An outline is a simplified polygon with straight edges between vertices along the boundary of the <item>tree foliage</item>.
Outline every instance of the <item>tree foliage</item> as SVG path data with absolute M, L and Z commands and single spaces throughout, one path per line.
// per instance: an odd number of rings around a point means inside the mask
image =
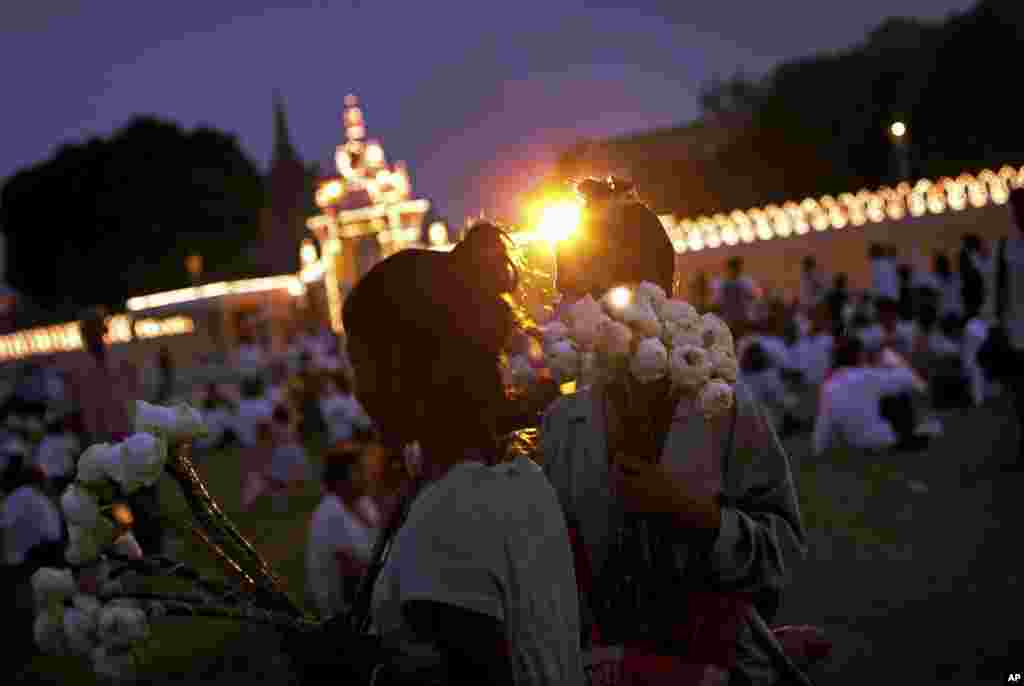
M 108 139 L 94 138 L 84 143 L 63 145 L 53 158 L 10 176 L 0 191 L 0 220 L 7 235 L 8 280 L 16 288 L 56 315 L 72 316 L 78 308 L 96 303 L 119 307 L 129 295 L 186 286 L 185 256 L 194 252 L 203 255 L 205 268 L 223 272 L 238 268 L 240 249 L 258 235 L 258 213 L 264 202 L 262 178 L 233 136 L 203 127 L 186 132 L 173 123 L 150 117 L 137 117 Z
M 886 19 L 859 44 L 843 51 L 818 54 L 780 64 L 762 79 L 751 79 L 740 74 L 706 83 L 698 96 L 703 116 L 695 123 L 669 131 L 652 132 L 604 143 L 632 170 L 636 181 L 659 209 L 691 216 L 896 183 L 899 179 L 898 153 L 888 129 L 897 120 L 907 123 L 912 176 L 933 178 L 1024 162 L 1024 131 L 1009 93 L 1024 36 L 1024 4 L 1017 0 L 982 0 L 969 11 L 936 23 L 902 18 Z M 594 144 L 568 150 L 560 161 L 560 169 L 579 170 Z M 728 141 L 706 155 L 704 140 L 718 136 L 715 127 L 729 129 Z M 666 141 L 692 139 L 690 147 L 666 145 Z

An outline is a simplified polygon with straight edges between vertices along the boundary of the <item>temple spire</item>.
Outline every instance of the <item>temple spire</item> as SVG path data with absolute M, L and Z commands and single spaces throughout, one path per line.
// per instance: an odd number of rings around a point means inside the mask
M 274 134 L 273 161 L 293 160 L 299 158 L 291 142 L 285 112 L 284 103 L 279 91 L 275 89 L 273 97 L 274 103 Z

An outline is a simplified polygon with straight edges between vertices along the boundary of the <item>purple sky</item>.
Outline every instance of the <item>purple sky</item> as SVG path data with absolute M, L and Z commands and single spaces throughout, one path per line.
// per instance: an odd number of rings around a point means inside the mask
M 328 163 L 341 136 L 342 96 L 352 91 L 362 98 L 370 137 L 381 137 L 389 157 L 409 161 L 415 191 L 430 197 L 453 222 L 482 209 L 511 216 L 515 197 L 546 170 L 553 149 L 583 136 L 605 136 L 687 121 L 696 115 L 695 93 L 706 79 L 740 70 L 757 75 L 784 59 L 851 46 L 888 15 L 939 19 L 972 6 L 970 0 L 775 0 L 767 4 L 736 0 L 700 2 L 626 0 L 481 2 L 437 0 L 430 2 L 337 1 L 263 2 L 256 0 L 157 2 L 36 0 L 0 3 L 0 59 L 3 97 L 0 139 L 0 178 L 51 155 L 59 144 L 93 134 L 107 135 L 137 112 L 172 118 L 188 127 L 206 123 L 237 134 L 246 152 L 264 167 L 271 151 L 273 88 L 284 95 L 293 138 L 303 158 Z

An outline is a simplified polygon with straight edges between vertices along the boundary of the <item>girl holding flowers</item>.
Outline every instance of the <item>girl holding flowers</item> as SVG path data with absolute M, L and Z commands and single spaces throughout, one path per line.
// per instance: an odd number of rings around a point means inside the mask
M 343 315 L 359 400 L 390 445 L 420 444 L 420 487 L 393 541 L 373 591 L 372 618 L 375 631 L 389 645 L 428 645 L 445 657 L 451 683 L 580 685 L 583 681 L 576 586 L 568 535 L 555 493 L 538 466 L 525 456 L 500 464 L 498 437 L 508 411 L 499 360 L 516 327 L 511 307 L 503 297 L 514 290 L 519 275 L 508 254 L 508 237 L 495 226 L 481 222 L 449 253 L 405 249 L 374 266 L 346 299 Z
M 583 378 L 582 391 L 560 398 L 546 412 L 541 435 L 542 464 L 562 503 L 574 541 L 585 623 L 584 640 L 593 643 L 590 666 L 592 682 L 602 670 L 613 683 L 750 684 L 807 683 L 779 642 L 802 632 L 773 633 L 766 624 L 787 577 L 783 540 L 802 551 L 804 536 L 787 456 L 750 391 L 736 379 L 737 367 L 731 331 L 715 315 L 700 316 L 689 304 L 671 299 L 676 254 L 657 216 L 635 198 L 629 183 L 589 180 L 577 187 L 586 202 L 583 224 L 573 240 L 557 247 L 558 286 L 568 301 L 563 304 L 564 320 L 545 327 L 547 358 L 563 378 Z M 792 653 L 807 653 L 808 641 L 795 641 Z

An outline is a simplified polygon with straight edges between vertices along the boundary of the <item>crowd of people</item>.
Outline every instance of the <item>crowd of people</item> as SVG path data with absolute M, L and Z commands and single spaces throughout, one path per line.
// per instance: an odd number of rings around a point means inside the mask
M 942 435 L 941 411 L 981 405 L 1004 388 L 1018 400 L 1023 387 L 1014 371 L 1024 340 L 1024 233 L 993 246 L 967 235 L 956 261 L 938 254 L 931 270 L 916 269 L 886 245 L 870 245 L 871 287 L 854 293 L 845 274 L 829 277 L 810 256 L 803 263 L 800 292 L 790 303 L 767 295 L 735 257 L 709 289 L 709 306 L 728 322 L 736 337 L 739 372 L 734 411 L 712 423 L 677 408 L 658 456 L 640 453 L 602 382 L 558 396 L 558 379 L 541 369 L 532 375 L 542 390 L 510 405 L 508 357 L 511 348 L 528 349 L 507 298 L 519 279 L 506 233 L 481 221 L 450 253 L 408 249 L 378 263 L 354 288 L 344 303 L 345 338 L 310 333 L 276 357 L 248 337 L 237 351 L 240 384 L 209 384 L 192 396 L 212 432 L 195 446 L 196 460 L 217 459 L 229 445 L 239 446 L 243 508 L 269 493 L 278 512 L 288 512 L 291 485 L 311 478 L 307 450 L 323 444 L 322 499 L 311 517 L 306 552 L 308 594 L 322 617 L 355 616 L 379 641 L 380 651 L 296 651 L 299 663 L 365 674 L 364 660 L 396 679 L 413 653 L 423 677 L 488 683 L 582 684 L 612 670 L 620 683 L 809 684 L 805 669 L 828 652 L 828 643 L 813 627 L 778 627 L 774 622 L 794 557 L 803 555 L 805 540 L 788 453 L 779 437 L 807 433 L 815 457 L 840 444 L 862 451 L 921 450 Z M 24 583 L 26 571 L 59 555 L 67 531 L 52 498 L 74 473 L 76 456 L 89 441 L 114 439 L 130 430 L 123 407 L 139 393 L 131 368 L 107 363 L 99 330 L 87 335 L 95 364 L 82 380 L 63 379 L 46 365 L 31 367 L 3 412 L 0 465 L 5 476 L 2 522 L 7 589 Z M 580 240 L 558 246 L 556 314 L 578 300 L 623 283 L 652 282 L 671 294 L 676 271 L 675 252 L 657 216 L 631 195 L 629 185 L 615 180 L 581 184 L 589 209 Z M 133 503 L 144 551 L 161 550 L 155 494 L 142 492 Z M 513 428 L 539 429 L 534 452 L 509 459 L 502 438 Z M 1024 230 L 1024 191 L 1013 191 L 1010 205 Z M 321 640 L 342 640 L 351 636 L 328 622 Z M 179 398 L 169 381 L 160 385 L 161 400 Z

